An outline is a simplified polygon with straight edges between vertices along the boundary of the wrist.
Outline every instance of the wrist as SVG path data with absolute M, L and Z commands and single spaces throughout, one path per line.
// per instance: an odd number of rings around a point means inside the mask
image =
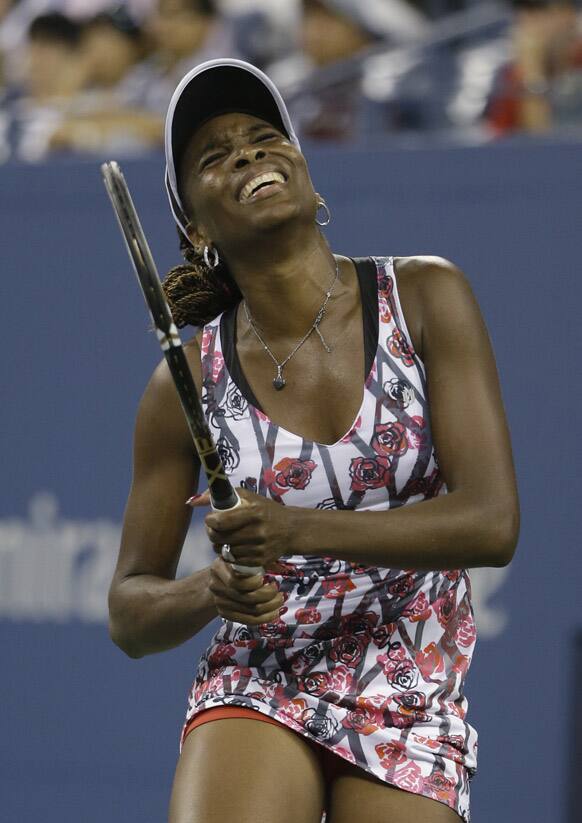
M 286 531 L 286 549 L 284 554 L 289 555 L 297 554 L 306 555 L 313 553 L 313 546 L 311 546 L 309 525 L 310 517 L 314 512 L 311 510 L 298 507 L 286 507 L 287 526 Z

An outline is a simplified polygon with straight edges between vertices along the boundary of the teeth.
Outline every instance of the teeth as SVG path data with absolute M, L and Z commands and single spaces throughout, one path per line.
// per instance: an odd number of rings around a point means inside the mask
M 281 173 L 275 172 L 266 172 L 254 178 L 246 184 L 242 190 L 240 198 L 243 201 L 249 199 L 253 194 L 255 189 L 259 186 L 266 183 L 275 183 L 273 182 L 285 183 L 285 178 Z

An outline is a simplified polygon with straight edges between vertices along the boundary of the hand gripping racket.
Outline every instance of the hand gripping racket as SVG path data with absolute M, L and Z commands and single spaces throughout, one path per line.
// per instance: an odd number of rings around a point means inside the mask
M 102 164 L 101 168 L 106 188 L 118 220 L 131 259 L 154 324 L 159 341 L 176 387 L 192 438 L 208 481 L 212 509 L 217 510 L 227 510 L 241 505 L 241 500 L 228 478 L 205 417 L 194 381 L 184 353 L 181 340 L 162 289 L 157 270 L 121 169 L 115 161 Z M 244 575 L 266 574 L 262 566 L 252 567 L 232 564 L 234 570 Z

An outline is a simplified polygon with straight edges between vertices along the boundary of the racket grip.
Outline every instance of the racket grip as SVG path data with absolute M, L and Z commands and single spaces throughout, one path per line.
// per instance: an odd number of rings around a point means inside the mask
M 265 576 L 265 569 L 261 566 L 247 566 L 236 563 L 232 563 L 232 568 L 241 575 L 246 576 L 253 576 L 259 574 Z M 241 499 L 233 488 L 234 495 L 236 498 L 236 502 L 232 505 L 227 508 L 229 509 L 238 508 L 242 503 Z M 225 511 L 224 507 L 215 506 L 211 496 L 211 506 L 214 511 Z

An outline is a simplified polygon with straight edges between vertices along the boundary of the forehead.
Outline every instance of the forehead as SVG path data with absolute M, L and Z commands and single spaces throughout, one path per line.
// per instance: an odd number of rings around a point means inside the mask
M 234 112 L 216 116 L 202 124 L 193 135 L 188 145 L 186 157 L 191 161 L 215 145 L 221 145 L 236 137 L 246 137 L 264 128 L 269 128 L 280 131 L 269 122 L 253 115 L 240 112 Z

